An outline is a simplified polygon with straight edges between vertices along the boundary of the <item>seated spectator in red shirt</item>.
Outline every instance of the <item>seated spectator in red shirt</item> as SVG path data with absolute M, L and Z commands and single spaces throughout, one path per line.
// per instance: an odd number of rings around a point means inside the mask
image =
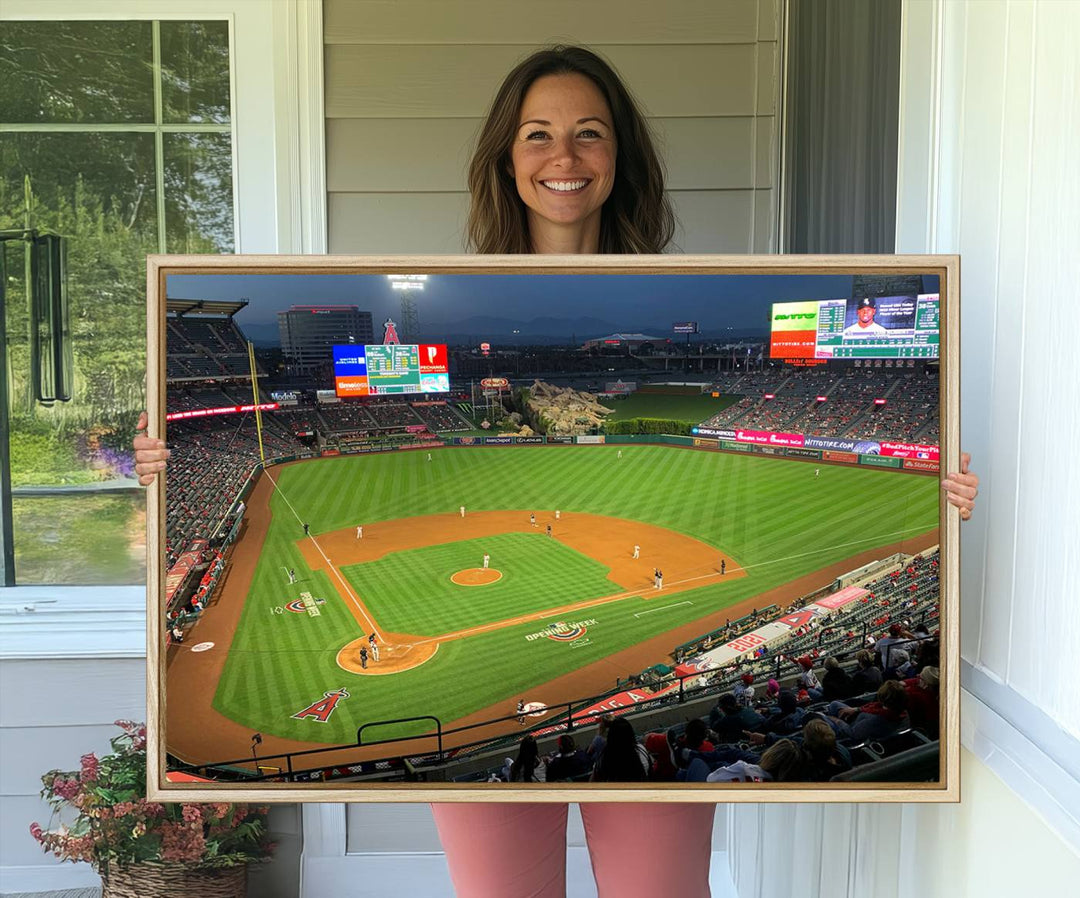
M 676 769 L 671 760 L 671 746 L 666 733 L 654 732 L 645 736 L 645 746 L 653 760 L 651 779 L 668 782 L 676 780 Z M 687 723 L 684 732 L 675 739 L 674 747 L 706 752 L 712 752 L 716 748 L 708 738 L 708 728 L 701 718 L 690 718 Z
M 876 700 L 857 708 L 851 708 L 840 702 L 831 702 L 826 711 L 827 719 L 839 738 L 851 740 L 855 743 L 890 737 L 911 724 L 906 710 L 907 696 L 903 685 L 895 680 L 888 680 L 878 690 Z
M 939 668 L 931 666 L 923 668 L 919 676 L 904 680 L 903 684 L 907 695 L 907 708 L 912 726 L 921 729 L 932 739 L 937 739 L 939 735 L 940 707 L 939 694 Z

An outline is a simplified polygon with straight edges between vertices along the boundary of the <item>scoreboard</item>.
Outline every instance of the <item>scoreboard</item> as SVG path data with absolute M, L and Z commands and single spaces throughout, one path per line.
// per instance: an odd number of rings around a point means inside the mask
M 335 391 L 339 397 L 399 395 L 450 392 L 447 347 L 442 344 L 382 344 L 378 345 L 334 345 Z
M 925 359 L 938 358 L 940 345 L 939 314 L 939 293 L 918 295 L 824 300 L 773 304 L 771 312 L 770 357 L 784 359 L 917 358 Z M 859 314 L 859 306 L 872 308 L 872 313 Z

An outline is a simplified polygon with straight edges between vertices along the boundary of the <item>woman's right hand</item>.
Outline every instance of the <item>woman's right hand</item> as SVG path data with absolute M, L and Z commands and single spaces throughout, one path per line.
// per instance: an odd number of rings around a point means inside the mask
M 135 471 L 138 476 L 139 483 L 144 486 L 150 485 L 155 479 L 158 473 L 165 470 L 166 460 L 171 454 L 163 440 L 151 438 L 145 434 L 148 423 L 147 412 L 140 413 L 137 425 L 137 434 L 133 441 L 133 445 L 135 456 Z

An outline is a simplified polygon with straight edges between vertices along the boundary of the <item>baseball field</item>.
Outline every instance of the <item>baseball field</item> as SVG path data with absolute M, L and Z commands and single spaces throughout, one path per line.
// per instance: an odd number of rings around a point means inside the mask
M 799 461 L 652 445 L 598 446 L 465 447 L 405 452 L 327 458 L 272 468 L 249 501 L 247 528 L 235 552 L 252 558 L 248 574 L 230 573 L 207 619 L 233 617 L 229 632 L 187 667 L 169 668 L 170 744 L 198 690 L 213 690 L 212 710 L 236 727 L 277 737 L 285 743 L 353 743 L 362 724 L 431 715 L 448 726 L 474 715 L 512 715 L 517 699 L 552 704 L 603 690 L 646 665 L 626 669 L 627 650 L 649 643 L 656 664 L 682 639 L 723 624 L 727 610 L 839 565 L 896 550 L 937 529 L 938 480 L 864 468 L 821 465 Z M 365 732 L 365 742 L 429 730 L 430 722 L 382 726 Z M 362 665 L 359 653 L 374 632 L 380 655 Z M 663 589 L 654 587 L 655 568 L 663 570 Z M 314 705 L 330 714 L 301 714 Z M 199 642 L 201 623 L 188 642 Z

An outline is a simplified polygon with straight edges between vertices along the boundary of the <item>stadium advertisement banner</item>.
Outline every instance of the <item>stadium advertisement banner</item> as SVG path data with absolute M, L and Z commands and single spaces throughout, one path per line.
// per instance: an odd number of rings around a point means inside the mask
M 720 443 L 721 448 L 731 451 L 746 452 L 751 452 L 751 446 L 747 444 L 728 441 L 726 440 L 721 440 Z
M 166 421 L 180 420 L 222 415 L 252 412 L 256 410 L 256 406 L 252 404 L 189 410 L 166 414 Z M 278 403 L 261 403 L 257 406 L 259 411 L 272 411 L 278 409 Z
M 700 448 L 716 449 L 719 448 L 719 441 L 714 439 L 708 439 L 696 438 L 692 441 L 694 446 Z
M 611 696 L 582 710 L 573 712 L 574 725 L 581 726 L 596 722 L 603 715 L 612 713 L 644 703 L 654 701 L 678 689 L 678 684 L 673 684 L 652 692 L 646 692 L 642 690 L 628 690 Z M 562 723 L 533 732 L 536 736 L 552 734 L 558 732 L 565 732 L 566 728 Z
M 775 447 L 767 446 L 752 446 L 752 451 L 757 454 L 771 455 L 775 455 L 783 450 L 781 450 Z
M 857 464 L 859 456 L 852 453 L 829 451 L 823 451 L 822 456 L 823 460 L 828 461 L 837 462 L 845 464 Z
M 912 470 L 939 472 L 941 464 L 937 461 L 926 461 L 919 459 L 902 459 L 903 469 Z
M 637 382 L 625 382 L 618 380 L 617 382 L 605 382 L 605 392 L 611 394 L 628 394 L 637 390 Z
M 861 455 L 858 462 L 862 465 L 883 467 L 900 468 L 902 461 L 900 458 L 896 458 L 873 455 Z
M 513 443 L 514 438 L 509 436 L 498 436 L 494 437 L 484 437 L 482 440 L 484 445 L 509 445 Z
M 817 450 L 801 448 L 787 448 L 784 453 L 788 456 L 815 459 L 821 459 L 822 455 L 822 452 Z
M 541 436 L 534 436 L 532 437 L 516 437 L 516 444 L 543 444 L 545 439 Z
M 579 444 L 602 444 L 606 441 L 604 435 L 581 435 L 576 437 L 575 438 L 575 442 Z
M 776 359 L 799 358 L 813 358 L 817 341 L 819 304 L 816 300 L 802 302 L 776 303 L 772 305 L 769 357 Z
M 454 445 L 465 446 L 472 446 L 478 444 L 478 438 L 474 437 L 456 437 L 452 439 Z
M 405 433 L 421 433 L 425 432 L 427 428 L 426 425 L 420 424 L 416 425 L 405 425 Z
M 570 436 L 560 436 L 556 435 L 554 436 L 547 436 L 545 441 L 549 444 L 572 444 L 574 441 L 574 437 Z
M 690 432 L 696 436 L 712 437 L 719 439 L 733 440 L 736 436 L 735 431 L 731 430 L 702 427 L 693 427 Z
M 896 458 L 911 458 L 932 461 L 939 461 L 939 447 L 927 445 L 882 441 L 880 454 Z
M 746 430 L 738 429 L 735 437 L 737 441 L 751 443 L 759 445 L 786 446 L 800 447 L 804 445 L 804 439 L 802 434 L 779 433 L 766 431 Z
M 334 390 L 317 390 L 316 395 L 317 403 L 339 403 L 340 399 Z
M 852 440 L 843 440 L 806 435 L 804 439 L 804 446 L 808 448 L 826 450 L 835 450 L 847 452 L 855 451 L 856 441 Z
M 843 589 L 815 601 L 813 604 L 825 608 L 832 610 L 836 610 L 860 599 L 869 594 L 869 591 L 863 588 L 851 586 Z

